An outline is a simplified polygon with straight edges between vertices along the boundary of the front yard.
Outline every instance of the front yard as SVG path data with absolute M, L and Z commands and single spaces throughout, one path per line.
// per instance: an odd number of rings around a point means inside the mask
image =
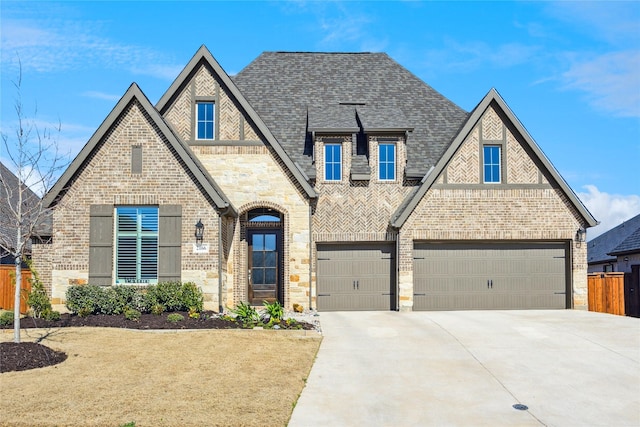
M 56 329 L 22 329 L 22 341 L 38 341 L 50 348 L 67 353 L 68 357 L 63 363 L 45 368 L 0 374 L 3 396 L 0 402 L 0 426 L 121 426 L 127 424 L 131 426 L 285 426 L 306 381 L 321 341 L 321 336 L 313 331 L 230 330 L 199 330 L 154 332 L 104 328 L 60 328 Z M 1 330 L 0 341 L 12 341 L 12 330 Z

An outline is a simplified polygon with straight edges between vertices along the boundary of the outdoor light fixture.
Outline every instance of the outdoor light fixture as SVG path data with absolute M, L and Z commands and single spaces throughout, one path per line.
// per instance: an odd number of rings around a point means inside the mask
M 204 233 L 204 226 L 201 221 L 199 218 L 199 220 L 195 226 L 195 235 L 196 241 L 198 244 L 202 244 Z
M 576 241 L 579 243 L 585 242 L 586 235 L 586 231 L 584 227 L 580 227 L 577 231 L 576 236 Z

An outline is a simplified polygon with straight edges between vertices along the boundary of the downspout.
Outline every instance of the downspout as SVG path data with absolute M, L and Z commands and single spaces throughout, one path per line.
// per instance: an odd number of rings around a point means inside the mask
M 396 273 L 395 277 L 396 311 L 400 311 L 399 281 L 400 249 L 400 230 L 398 230 L 396 236 L 396 263 L 395 267 Z
M 227 214 L 230 210 L 230 206 L 228 204 L 223 212 L 219 212 L 218 221 L 218 277 L 219 309 L 219 313 L 223 313 L 224 307 L 222 302 L 223 292 L 222 267 L 223 252 L 222 231 L 222 216 Z
M 309 310 L 313 309 L 312 308 L 312 273 L 313 261 L 312 257 L 313 253 L 313 248 L 312 225 L 312 207 L 310 199 L 309 208 L 309 266 Z

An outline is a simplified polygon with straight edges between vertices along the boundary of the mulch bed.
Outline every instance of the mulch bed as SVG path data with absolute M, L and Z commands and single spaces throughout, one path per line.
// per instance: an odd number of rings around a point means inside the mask
M 123 315 L 91 315 L 82 317 L 72 314 L 62 314 L 60 320 L 50 321 L 28 317 L 21 319 L 20 325 L 21 329 L 28 328 L 94 327 L 108 327 L 147 330 L 184 329 L 243 329 L 242 323 L 234 320 L 227 320 L 220 318 L 215 312 L 203 312 L 198 319 L 192 318 L 185 312 L 180 312 L 184 319 L 178 322 L 169 322 L 167 318 L 168 312 L 160 315 L 142 314 L 139 320 L 135 321 L 126 319 Z M 68 356 L 64 353 L 55 351 L 41 344 L 26 342 L 16 343 L 3 341 L 0 345 L 0 373 L 40 368 L 53 365 L 63 362 Z M 283 321 L 279 329 L 298 329 L 311 330 L 315 328 L 312 324 L 303 321 L 297 323 L 300 327 L 289 326 Z M 13 329 L 13 324 L 0 326 L 0 329 Z

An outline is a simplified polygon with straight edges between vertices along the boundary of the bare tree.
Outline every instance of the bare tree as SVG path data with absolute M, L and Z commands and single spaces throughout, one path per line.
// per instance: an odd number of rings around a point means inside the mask
M 12 257 L 15 263 L 14 336 L 14 342 L 20 343 L 20 305 L 22 273 L 22 264 L 31 246 L 32 240 L 41 238 L 49 232 L 53 212 L 44 206 L 41 197 L 51 188 L 60 172 L 66 165 L 66 158 L 59 154 L 57 139 L 53 137 L 52 131 L 59 135 L 60 123 L 54 129 L 39 126 L 35 120 L 37 108 L 31 118 L 27 117 L 23 108 L 21 91 L 22 73 L 20 68 L 18 79 L 13 82 L 16 92 L 15 110 L 17 119 L 15 126 L 11 126 L 11 133 L 1 132 L 2 142 L 0 157 L 8 164 L 0 166 L 0 200 L 0 216 L 4 232 L 0 234 L 0 250 Z

